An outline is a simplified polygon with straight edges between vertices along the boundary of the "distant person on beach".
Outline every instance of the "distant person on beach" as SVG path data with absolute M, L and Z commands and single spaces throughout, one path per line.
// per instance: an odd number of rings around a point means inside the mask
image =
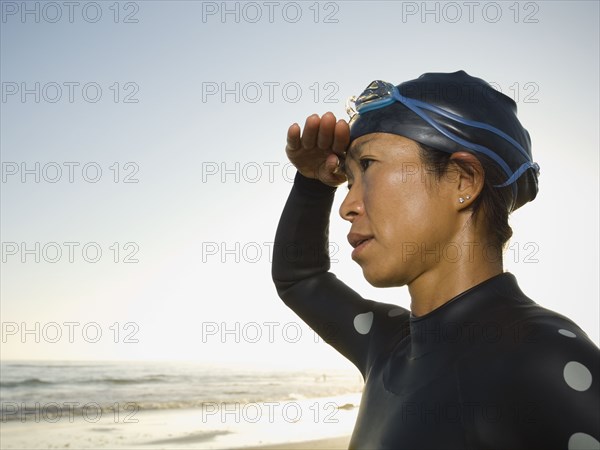
M 522 292 L 514 275 L 503 270 L 502 251 L 513 233 L 507 221 L 510 213 L 537 197 L 539 166 L 532 160 L 530 136 L 517 118 L 515 102 L 482 80 L 460 71 L 453 73 L 428 73 L 397 86 L 377 80 L 349 104 L 350 123 L 329 114 L 308 116 L 303 130 L 295 123 L 288 130 L 286 153 L 298 171 L 276 233 L 272 273 L 279 296 L 290 308 L 359 369 L 365 381 L 357 422 L 350 442 L 350 449 L 600 449 L 600 351 L 583 330 L 568 318 L 540 306 Z M 329 217 L 336 187 L 347 180 L 349 189 L 338 213 L 350 224 L 349 242 L 354 249 L 351 258 L 359 264 L 367 281 L 375 287 L 409 286 L 410 309 L 364 299 L 329 271 L 328 240 Z

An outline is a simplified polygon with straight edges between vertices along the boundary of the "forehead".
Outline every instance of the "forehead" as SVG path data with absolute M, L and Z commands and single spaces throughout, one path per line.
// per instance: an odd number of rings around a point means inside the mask
M 360 155 L 366 151 L 370 151 L 383 152 L 392 154 L 407 153 L 412 153 L 418 149 L 418 145 L 415 141 L 403 136 L 387 133 L 372 133 L 360 137 L 354 140 L 350 146 L 346 154 L 346 158 L 352 160 L 356 160 Z

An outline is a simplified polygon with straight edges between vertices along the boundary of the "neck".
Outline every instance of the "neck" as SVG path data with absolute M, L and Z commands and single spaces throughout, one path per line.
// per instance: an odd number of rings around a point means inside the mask
M 454 254 L 444 255 L 439 263 L 419 275 L 408 284 L 409 291 L 411 298 L 411 313 L 417 317 L 427 314 L 463 292 L 478 284 L 503 272 L 501 252 L 496 255 L 490 246 L 472 245 L 468 246 L 464 244 L 459 258 L 454 258 Z

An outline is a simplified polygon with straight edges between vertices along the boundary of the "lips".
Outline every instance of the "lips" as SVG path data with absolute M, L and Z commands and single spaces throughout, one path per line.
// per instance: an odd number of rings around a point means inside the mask
M 373 236 L 372 235 L 368 235 L 357 233 L 349 233 L 347 237 L 349 242 L 352 247 L 356 249 L 359 246 L 363 244 L 373 238 Z
M 356 257 L 360 251 L 366 247 L 370 243 L 373 238 L 372 235 L 357 233 L 349 233 L 348 236 L 348 241 L 354 249 L 352 253 L 352 258 Z

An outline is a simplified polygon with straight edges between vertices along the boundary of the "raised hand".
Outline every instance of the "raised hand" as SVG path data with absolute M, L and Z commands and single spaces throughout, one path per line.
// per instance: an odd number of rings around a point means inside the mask
M 339 169 L 340 157 L 344 156 L 349 144 L 349 127 L 347 122 L 342 119 L 336 122 L 335 114 L 328 112 L 320 118 L 316 113 L 307 118 L 301 137 L 299 124 L 295 123 L 288 128 L 286 151 L 287 156 L 302 175 L 309 178 L 319 179 L 322 183 L 332 186 L 336 186 L 346 181 L 346 175 Z

